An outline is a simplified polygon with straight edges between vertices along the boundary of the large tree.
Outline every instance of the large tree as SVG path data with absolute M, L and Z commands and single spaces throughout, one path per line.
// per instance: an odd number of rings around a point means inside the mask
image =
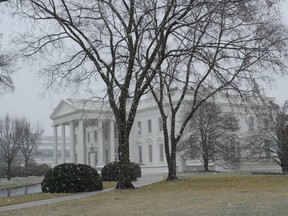
M 20 37 L 26 46 L 23 50 L 25 56 L 40 56 L 41 64 L 45 66 L 42 72 L 50 76 L 46 85 L 80 83 L 85 82 L 92 85 L 95 80 L 102 80 L 118 126 L 119 139 L 120 174 L 117 188 L 133 188 L 129 173 L 129 137 L 140 98 L 156 75 L 170 77 L 167 82 L 170 90 L 175 83 L 169 80 L 179 81 L 179 86 L 186 92 L 189 87 L 194 90 L 193 105 L 191 109 L 191 114 L 184 123 L 179 132 L 175 132 L 175 127 L 171 127 L 170 137 L 171 141 L 171 157 L 167 158 L 171 179 L 175 178 L 176 174 L 175 146 L 179 141 L 189 119 L 201 104 L 198 100 L 201 90 L 208 86 L 213 86 L 214 90 L 207 93 L 203 100 L 211 95 L 224 88 L 231 88 L 235 89 L 253 84 L 260 77 L 265 78 L 266 74 L 260 73 L 265 69 L 283 69 L 283 59 L 286 55 L 284 48 L 286 44 L 285 28 L 279 22 L 275 7 L 276 1 L 258 1 L 254 0 L 246 1 L 216 1 L 210 2 L 197 0 L 181 1 L 174 0 L 146 1 L 135 0 L 109 1 L 105 0 L 89 1 L 63 0 L 59 1 L 37 0 L 28 0 L 23 2 L 17 13 L 29 18 L 33 27 Z M 169 64 L 175 57 L 177 62 L 183 62 L 177 67 L 173 67 L 176 71 L 169 74 L 166 73 Z M 175 124 L 175 118 L 180 106 L 174 104 L 171 124 Z M 169 153 L 169 141 L 165 138 L 166 158 Z M 160 110 L 163 120 L 167 117 Z M 178 101 L 182 102 L 182 95 Z M 160 97 L 159 104 L 163 102 Z
M 215 162 L 219 163 L 224 163 L 228 165 L 234 165 L 240 162 L 240 144 L 237 140 L 237 132 L 239 128 L 237 117 L 228 110 L 225 111 L 215 102 L 205 102 L 200 109 L 198 109 L 194 116 L 190 120 L 185 135 L 187 137 L 178 144 L 177 149 L 181 156 L 188 159 L 199 159 L 203 164 L 205 172 L 209 170 L 209 164 Z M 190 113 L 184 113 L 184 116 Z
M 261 92 L 263 84 L 270 82 L 274 75 L 286 73 L 287 41 L 287 30 L 281 21 L 277 7 L 278 1 L 231 1 L 214 1 L 210 3 L 205 1 L 193 1 L 194 5 L 191 9 L 193 15 L 185 18 L 180 22 L 184 26 L 194 26 L 188 32 L 183 31 L 177 37 L 184 43 L 189 40 L 189 49 L 182 50 L 181 55 L 168 56 L 163 62 L 150 87 L 163 119 L 163 130 L 167 162 L 169 171 L 168 180 L 177 179 L 176 170 L 176 149 L 188 123 L 203 103 L 213 96 L 219 93 L 224 96 L 234 95 L 228 99 L 240 104 L 244 102 L 252 102 Z M 189 113 L 180 125 L 177 121 L 188 99 L 191 103 Z
M 247 145 L 245 146 L 248 153 L 246 158 L 251 158 L 251 157 L 255 159 L 262 158 L 270 159 L 276 162 L 281 168 L 283 172 L 288 172 L 288 101 L 286 101 L 281 107 L 273 102 L 271 102 L 267 105 L 265 109 L 259 109 L 257 113 L 257 130 L 250 131 L 247 137 L 246 141 Z
M 151 0 L 124 0 L 118 1 L 98 0 L 94 1 L 88 0 L 63 0 L 59 1 L 49 0 L 28 0 L 23 2 L 16 13 L 22 17 L 28 17 L 32 27 L 25 34 L 20 37 L 21 43 L 26 45 L 23 49 L 23 55 L 27 57 L 38 56 L 43 68 L 42 73 L 48 75 L 47 86 L 55 86 L 59 87 L 59 83 L 70 86 L 75 83 L 84 83 L 95 86 L 104 85 L 106 93 L 117 123 L 119 135 L 119 149 L 120 169 L 117 188 L 123 189 L 133 187 L 130 177 L 129 162 L 129 135 L 133 124 L 140 98 L 146 91 L 151 81 L 159 70 L 163 61 L 170 56 L 190 55 L 193 45 L 188 38 L 183 40 L 183 36 L 190 34 L 200 21 L 209 15 L 209 13 L 198 16 L 197 8 L 203 4 L 207 4 L 207 11 L 212 4 L 201 1 Z M 197 20 L 190 19 L 197 14 Z

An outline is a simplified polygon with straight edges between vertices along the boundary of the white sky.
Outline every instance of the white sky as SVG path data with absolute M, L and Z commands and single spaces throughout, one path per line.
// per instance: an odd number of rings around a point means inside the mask
M 16 70 L 15 74 L 13 74 L 13 80 L 16 88 L 13 93 L 5 93 L 4 95 L 0 95 L 0 116 L 7 114 L 20 117 L 25 117 L 33 124 L 39 124 L 45 131 L 45 135 L 52 135 L 52 122 L 49 118 L 53 110 L 62 98 L 80 98 L 80 95 L 75 95 L 75 92 L 71 93 L 67 92 L 62 94 L 57 93 L 49 96 L 42 97 L 40 93 L 43 93 L 43 85 L 42 80 L 37 77 L 37 71 L 29 65 L 27 65 Z M 288 76 L 283 78 L 279 78 L 275 83 L 275 85 L 267 89 L 267 96 L 275 97 L 277 103 L 282 103 L 286 100 L 288 100 Z M 16 26 L 11 17 L 9 18 L 1 13 L 1 7 L 0 9 L 0 33 L 4 34 L 2 41 L 2 48 L 7 49 L 9 48 L 9 39 L 12 33 L 18 30 L 19 26 Z M 284 0 L 282 8 L 284 17 L 288 26 L 288 0 Z

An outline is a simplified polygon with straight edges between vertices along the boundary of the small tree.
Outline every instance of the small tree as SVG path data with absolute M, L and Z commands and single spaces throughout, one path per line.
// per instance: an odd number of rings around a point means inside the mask
M 2 158 L 3 158 L 7 165 L 7 179 L 10 180 L 11 178 L 11 168 L 12 164 L 15 159 L 20 148 L 20 144 L 22 140 L 25 126 L 25 122 L 23 119 L 11 118 L 11 117 L 7 115 L 3 118 L 0 118 L 0 154 Z
M 31 157 L 31 155 L 35 150 L 40 142 L 41 136 L 44 131 L 39 128 L 39 127 L 34 129 L 32 128 L 30 123 L 26 121 L 25 120 L 24 126 L 23 137 L 20 143 L 20 150 L 23 156 L 24 160 L 24 167 L 26 175 L 27 175 L 27 170 L 29 161 Z
M 188 137 L 184 141 L 179 144 L 178 149 L 182 156 L 194 159 L 199 159 L 203 163 L 205 172 L 209 170 L 209 164 L 216 161 L 220 162 L 229 163 L 234 163 L 239 162 L 239 148 L 236 141 L 237 137 L 236 133 L 239 128 L 238 124 L 238 120 L 235 116 L 230 113 L 226 113 L 222 112 L 221 108 L 213 102 L 206 102 L 195 114 L 191 120 L 187 128 Z
M 281 168 L 283 172 L 288 172 L 288 101 L 285 101 L 282 107 L 272 102 L 268 105 L 267 105 L 265 110 L 259 110 L 257 115 L 258 119 L 258 130 L 250 131 L 247 137 L 247 143 L 246 148 L 249 153 L 247 156 L 248 158 L 253 157 L 257 159 L 258 157 L 263 158 L 271 159 L 275 161 Z

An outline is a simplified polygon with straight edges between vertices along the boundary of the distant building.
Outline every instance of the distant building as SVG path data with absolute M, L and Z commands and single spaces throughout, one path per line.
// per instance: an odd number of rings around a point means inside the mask
M 35 152 L 32 156 L 32 157 L 38 165 L 39 164 L 46 164 L 52 166 L 54 165 L 54 143 L 53 136 L 42 136 L 40 141 Z M 69 141 L 66 137 L 66 157 L 69 157 L 70 152 L 69 149 L 70 147 L 69 142 Z M 61 155 L 61 146 L 59 146 L 58 149 L 58 157 L 62 156 Z M 58 139 L 58 142 L 60 142 L 60 136 Z
M 53 141 L 53 166 L 61 163 L 68 162 L 88 164 L 92 166 L 102 166 L 118 159 L 118 145 L 117 128 L 115 124 L 115 120 L 109 105 L 107 102 L 91 101 L 67 99 L 61 101 L 54 110 L 50 117 L 53 121 L 54 132 Z M 164 148 L 164 144 L 162 122 L 158 108 L 153 98 L 148 95 L 140 101 L 132 130 L 130 136 L 130 160 L 137 163 L 141 164 L 142 170 L 157 171 L 167 171 L 167 165 Z M 239 122 L 240 126 L 239 135 L 243 137 L 249 130 L 253 130 L 256 126 L 256 116 L 253 112 L 247 113 L 240 104 L 234 104 L 232 108 L 239 118 Z M 201 167 L 201 164 L 196 160 L 183 160 L 183 158 L 178 157 L 177 163 L 178 171 L 186 171 Z M 231 110 L 231 105 L 225 98 L 220 95 L 215 99 L 227 112 Z M 47 151 L 51 152 L 51 139 L 50 137 L 49 151 L 47 145 Z M 177 89 L 174 93 L 176 100 L 178 92 Z M 44 141 L 43 146 L 46 146 Z

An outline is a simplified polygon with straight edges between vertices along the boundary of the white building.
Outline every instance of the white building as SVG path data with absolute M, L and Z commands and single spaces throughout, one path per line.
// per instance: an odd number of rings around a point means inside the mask
M 36 150 L 32 157 L 38 165 L 39 164 L 46 164 L 50 166 L 53 166 L 54 164 L 54 140 L 53 136 L 41 136 L 41 138 Z M 70 157 L 70 145 L 68 137 L 66 137 L 66 146 L 65 144 L 66 152 L 66 157 Z M 58 157 L 61 157 L 61 153 L 62 151 L 61 146 L 62 145 L 58 146 Z M 61 143 L 61 138 L 59 135 L 58 139 L 58 143 Z
M 53 121 L 54 133 L 54 165 L 66 162 L 81 163 L 93 166 L 102 166 L 110 162 L 117 160 L 117 155 L 118 143 L 114 117 L 110 108 L 109 104 L 101 102 L 68 99 L 61 101 L 55 109 L 50 117 Z M 140 101 L 132 130 L 130 136 L 130 160 L 142 165 L 142 170 L 148 169 L 151 171 L 167 171 L 167 166 L 164 148 L 164 144 L 162 122 L 158 108 L 152 97 L 147 96 Z M 254 118 L 253 114 L 243 115 L 243 109 L 236 104 L 234 110 L 239 117 L 239 123 L 241 128 L 239 133 L 243 135 L 254 126 Z M 188 166 L 196 166 L 201 167 L 198 161 L 193 161 L 187 164 L 182 164 L 183 160 L 179 158 L 177 162 L 178 171 L 192 170 Z M 223 97 L 219 96 L 217 100 L 225 109 L 229 109 L 230 105 Z M 69 158 L 66 158 L 65 149 L 69 149 L 70 153 Z M 59 146 L 61 146 L 61 157 L 58 157 Z M 69 137 L 69 148 L 67 145 L 68 141 L 66 137 Z M 175 91 L 175 99 L 179 92 Z

